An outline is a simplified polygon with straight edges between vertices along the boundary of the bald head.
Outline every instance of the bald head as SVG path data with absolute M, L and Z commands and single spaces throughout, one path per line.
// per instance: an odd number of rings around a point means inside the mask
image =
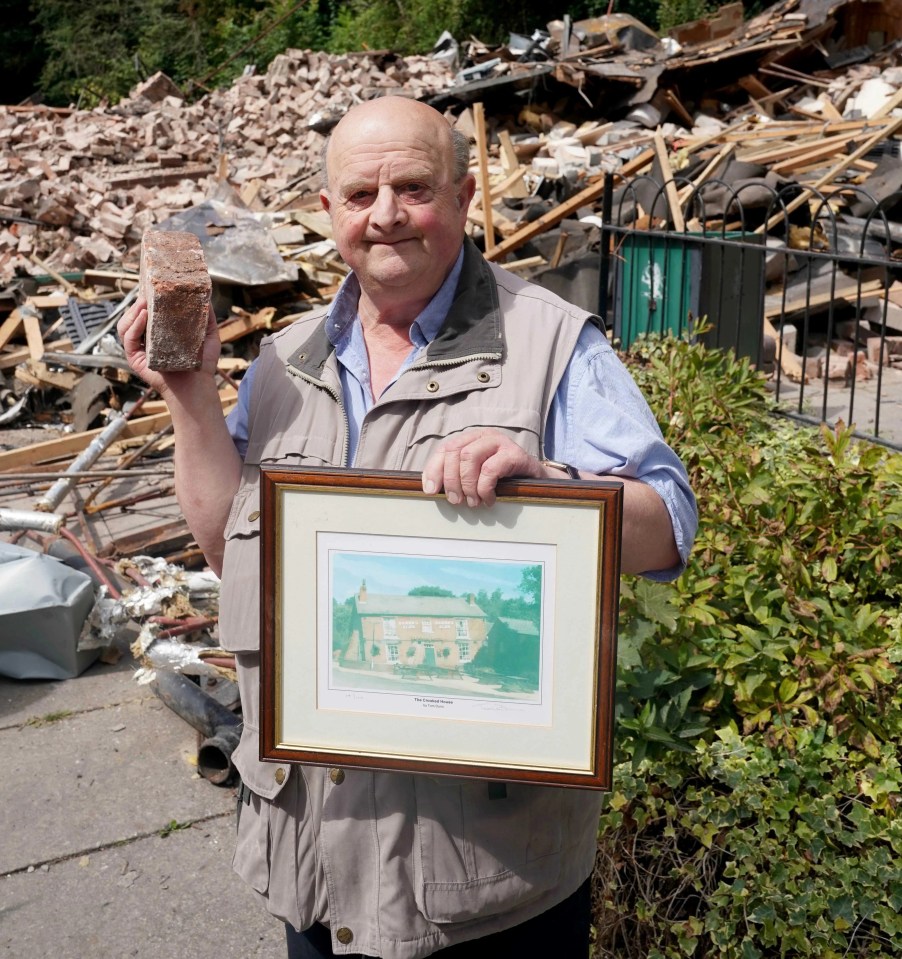
M 404 127 L 409 123 L 420 126 L 426 136 L 435 136 L 435 142 L 441 153 L 445 155 L 454 181 L 459 182 L 469 171 L 470 142 L 466 135 L 452 128 L 446 118 L 435 109 L 419 101 L 397 96 L 388 96 L 364 102 L 353 107 L 343 116 L 324 143 L 321 153 L 321 184 L 323 189 L 328 189 L 330 174 L 329 164 L 333 146 L 336 140 L 340 147 L 343 137 L 349 136 L 358 141 L 369 131 L 378 135 L 394 126 Z

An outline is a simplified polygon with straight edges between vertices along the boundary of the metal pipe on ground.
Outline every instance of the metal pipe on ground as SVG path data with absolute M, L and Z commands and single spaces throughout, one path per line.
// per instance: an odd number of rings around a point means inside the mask
M 204 737 L 198 749 L 198 773 L 216 785 L 224 785 L 230 781 L 235 772 L 231 757 L 240 739 L 241 719 L 206 693 L 188 677 L 171 670 L 158 670 L 151 686 L 162 701 Z
M 21 510 L 0 508 L 0 530 L 34 530 L 47 533 L 55 534 L 59 532 L 64 520 L 62 515 L 54 513 Z

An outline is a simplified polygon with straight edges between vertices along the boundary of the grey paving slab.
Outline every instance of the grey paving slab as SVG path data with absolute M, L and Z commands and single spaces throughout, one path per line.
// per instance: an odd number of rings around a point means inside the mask
M 282 959 L 285 953 L 283 930 L 232 871 L 230 863 L 234 845 L 234 790 L 215 786 L 195 774 L 197 734 L 146 687 L 138 686 L 131 677 L 136 665 L 127 653 L 117 665 L 96 664 L 78 678 L 57 682 L 23 682 L 0 678 L 0 958 L 5 959 L 117 959 L 131 957 L 154 959 Z
M 230 870 L 234 820 L 228 815 L 161 837 L 156 835 L 99 852 L 0 879 L 0 955 L 5 959 L 126 959 L 281 959 L 286 954 L 282 926 L 265 912 L 251 891 Z
M 113 695 L 109 705 L 90 707 L 45 724 L 8 727 L 0 730 L 0 837 L 0 874 L 162 829 L 169 821 L 190 821 L 229 811 L 233 807 L 232 790 L 216 787 L 197 776 L 191 763 L 196 756 L 196 732 L 155 697 L 121 702 L 119 682 L 111 678 Z M 68 700 L 65 688 L 59 695 L 42 701 L 42 709 Z
M 57 681 L 38 680 L 20 681 L 0 676 L 0 729 L 38 720 L 42 717 L 59 711 L 77 711 L 156 697 L 148 686 L 139 686 L 133 678 L 137 666 L 129 654 L 114 665 L 97 662 L 78 677 Z
M 784 376 L 780 380 L 777 398 L 781 407 L 794 412 L 800 411 L 816 418 L 824 417 L 832 424 L 840 420 L 863 434 L 873 434 L 878 431 L 882 441 L 902 445 L 902 369 L 883 368 L 879 381 L 875 374 L 870 380 L 855 383 L 853 388 L 840 382 L 828 382 L 825 389 L 824 380 L 814 380 L 802 389 Z

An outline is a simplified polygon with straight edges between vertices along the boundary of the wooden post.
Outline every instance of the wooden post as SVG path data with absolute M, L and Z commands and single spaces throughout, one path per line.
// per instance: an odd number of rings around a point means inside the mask
M 685 224 L 675 182 L 661 131 L 658 129 L 655 133 L 653 142 L 657 158 L 661 167 L 663 186 L 675 232 L 685 232 Z
M 476 102 L 474 106 L 474 124 L 478 162 L 479 180 L 482 203 L 482 209 L 484 221 L 485 245 L 486 252 L 493 250 L 496 245 L 495 241 L 492 211 L 492 201 L 489 182 L 487 144 L 484 110 L 482 102 Z

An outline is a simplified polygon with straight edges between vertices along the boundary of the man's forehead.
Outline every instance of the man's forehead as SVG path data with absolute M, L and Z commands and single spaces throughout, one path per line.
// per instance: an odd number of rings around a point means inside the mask
M 441 179 L 447 168 L 447 163 L 430 151 L 408 150 L 352 150 L 332 157 L 330 168 L 336 182 L 343 185 L 353 182 L 391 182 L 416 179 L 432 182 Z

